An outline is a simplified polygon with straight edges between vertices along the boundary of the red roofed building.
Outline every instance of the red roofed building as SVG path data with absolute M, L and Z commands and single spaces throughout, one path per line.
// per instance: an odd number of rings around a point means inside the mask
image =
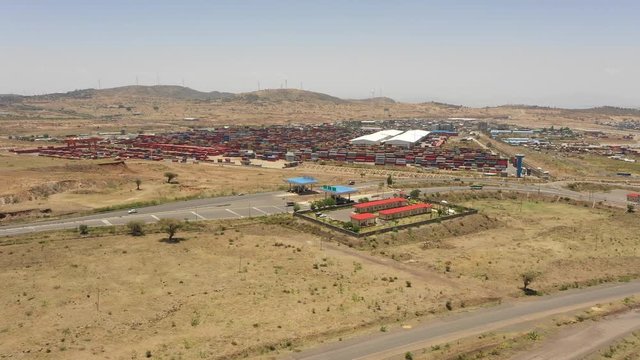
M 380 211 L 380 218 L 387 220 L 404 217 L 426 213 L 431 211 L 432 205 L 424 203 L 417 203 L 411 205 Z
M 631 202 L 640 203 L 640 193 L 628 193 L 627 196 L 627 201 Z
M 355 204 L 354 206 L 355 212 L 360 213 L 367 213 L 387 209 L 403 206 L 407 204 L 407 200 L 403 198 L 388 198 L 390 199 L 385 199 Z
M 354 226 L 356 226 L 356 225 L 360 227 L 366 226 L 375 225 L 376 221 L 377 215 L 370 213 L 355 213 L 350 215 L 351 221 Z

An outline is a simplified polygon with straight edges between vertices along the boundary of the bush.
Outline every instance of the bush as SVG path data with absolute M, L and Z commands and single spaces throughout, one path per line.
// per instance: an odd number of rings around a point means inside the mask
M 142 222 L 138 221 L 132 221 L 126 224 L 129 230 L 129 234 L 133 236 L 140 236 L 144 235 L 144 225 Z
M 86 224 L 82 224 L 78 226 L 78 232 L 82 235 L 87 235 L 89 232 L 89 228 Z
M 171 183 L 177 176 L 178 178 L 178 174 L 171 172 L 165 172 L 163 176 L 167 178 L 167 183 Z

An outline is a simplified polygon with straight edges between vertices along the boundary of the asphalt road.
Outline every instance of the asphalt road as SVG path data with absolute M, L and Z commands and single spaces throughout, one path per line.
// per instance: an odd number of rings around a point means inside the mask
M 383 359 L 395 358 L 399 355 L 433 345 L 504 328 L 544 318 L 552 315 L 585 308 L 600 303 L 640 294 L 640 281 L 625 283 L 619 283 L 577 290 L 576 289 L 541 298 L 532 298 L 522 301 L 506 303 L 493 307 L 460 313 L 427 322 L 410 329 L 397 329 L 390 332 L 356 338 L 345 341 L 327 344 L 314 349 L 286 356 L 287 359 L 322 360 Z
M 135 214 L 128 214 L 126 210 L 115 211 L 73 218 L 45 221 L 0 227 L 0 236 L 6 236 L 53 230 L 73 229 L 82 223 L 90 227 L 124 225 L 131 221 L 141 221 L 145 223 L 152 223 L 164 218 L 187 219 L 192 221 L 218 219 L 235 219 L 254 216 L 260 216 L 287 212 L 286 202 L 293 200 L 291 194 L 284 192 L 268 192 L 270 193 L 249 194 L 241 196 L 234 196 L 173 202 L 161 205 L 139 208 Z
M 84 223 L 89 227 L 123 225 L 131 221 L 141 221 L 145 223 L 152 223 L 164 218 L 185 219 L 194 220 L 233 219 L 282 213 L 287 211 L 286 202 L 298 200 L 297 196 L 289 193 L 280 191 L 254 194 L 173 202 L 161 205 L 139 208 L 137 214 L 128 214 L 126 210 L 108 212 L 86 216 L 5 226 L 0 226 L 0 236 L 7 236 L 54 230 L 72 229 Z M 566 189 L 557 184 L 521 184 L 501 181 L 497 179 L 474 180 L 475 182 L 489 184 L 479 191 L 492 190 L 510 190 L 538 194 L 566 197 L 578 200 L 589 201 L 603 201 L 610 205 L 624 207 L 627 202 L 608 194 L 585 194 Z M 431 187 L 421 189 L 423 193 L 443 193 L 455 191 L 469 191 L 469 185 L 462 185 L 452 182 L 450 186 Z M 364 192 L 376 192 L 374 183 L 367 183 L 357 186 Z M 394 191 L 387 190 L 383 195 L 390 196 Z M 402 183 L 407 181 L 398 181 L 395 187 L 402 187 Z

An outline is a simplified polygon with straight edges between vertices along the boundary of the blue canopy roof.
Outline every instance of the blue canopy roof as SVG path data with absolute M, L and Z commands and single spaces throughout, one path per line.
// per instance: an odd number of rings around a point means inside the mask
M 358 191 L 356 188 L 346 186 L 336 185 L 323 185 L 320 189 L 321 191 L 329 193 L 336 195 L 339 195 L 355 193 Z
M 298 185 L 307 185 L 317 183 L 317 180 L 312 177 L 304 176 L 302 177 L 289 178 L 285 180 L 285 181 L 291 184 Z

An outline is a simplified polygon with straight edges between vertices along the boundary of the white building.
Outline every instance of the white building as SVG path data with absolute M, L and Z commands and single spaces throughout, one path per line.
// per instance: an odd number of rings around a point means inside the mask
M 402 131 L 398 130 L 383 130 L 370 134 L 366 135 L 350 140 L 350 143 L 354 145 L 376 145 L 381 143 L 385 140 L 393 137 L 402 133 Z
M 426 137 L 430 132 L 423 130 L 410 130 L 383 141 L 386 144 L 406 147 L 408 148 L 414 145 Z

